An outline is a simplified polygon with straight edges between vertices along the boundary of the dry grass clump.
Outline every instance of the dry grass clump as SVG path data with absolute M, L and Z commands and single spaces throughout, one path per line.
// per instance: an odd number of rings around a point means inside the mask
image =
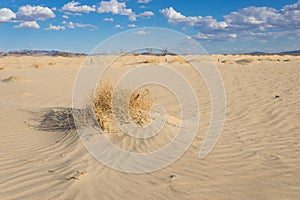
M 40 65 L 39 64 L 38 64 L 31 65 L 35 68 L 40 68 Z
M 126 88 L 113 88 L 112 84 L 106 83 L 101 83 L 98 87 L 93 100 L 93 104 L 95 112 L 96 117 L 103 131 L 110 131 L 110 127 L 111 123 L 115 120 L 120 120 L 121 123 L 126 123 L 132 121 L 141 126 L 146 125 L 150 120 L 149 112 L 153 104 L 153 100 L 150 92 L 148 88 L 144 88 L 137 90 L 133 92 Z M 129 103 L 127 102 L 129 98 Z

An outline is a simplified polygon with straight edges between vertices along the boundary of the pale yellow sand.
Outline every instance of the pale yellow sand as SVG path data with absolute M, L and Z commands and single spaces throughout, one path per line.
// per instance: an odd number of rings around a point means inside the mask
M 77 71 L 84 57 L 67 58 L 59 57 L 36 57 L 26 56 L 18 57 L 10 56 L 0 58 L 0 199 L 167 199 L 295 199 L 300 199 L 300 89 L 300 56 L 266 56 L 215 55 L 211 56 L 190 56 L 189 59 L 205 64 L 210 58 L 215 62 L 222 75 L 227 96 L 227 113 L 225 125 L 221 137 L 212 152 L 204 159 L 198 159 L 199 150 L 208 127 L 211 107 L 208 92 L 203 80 L 190 69 L 184 67 L 182 60 L 175 60 L 170 56 L 166 58 L 135 56 L 127 56 L 114 64 L 106 78 L 113 81 L 125 71 L 139 63 L 156 62 L 166 62 L 184 75 L 196 89 L 201 111 L 201 122 L 197 136 L 192 145 L 182 157 L 171 165 L 156 172 L 144 174 L 128 174 L 105 167 L 92 157 L 83 146 L 75 131 L 66 131 L 64 127 L 46 126 L 43 130 L 33 127 L 44 115 L 53 111 L 57 113 L 72 106 L 72 95 L 73 85 Z M 153 88 L 154 94 L 158 102 L 163 104 L 172 117 L 164 133 L 162 144 L 170 139 L 172 131 L 176 129 L 176 123 L 178 116 L 178 108 L 175 104 L 176 100 L 169 93 Z M 114 133 L 109 136 L 112 141 L 127 150 L 144 151 L 144 147 L 155 146 L 155 139 L 138 146 L 121 133 Z M 113 56 L 103 56 L 93 62 L 105 63 Z

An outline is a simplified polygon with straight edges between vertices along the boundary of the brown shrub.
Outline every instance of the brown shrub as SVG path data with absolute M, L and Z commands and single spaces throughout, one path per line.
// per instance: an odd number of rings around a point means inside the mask
M 132 120 L 132 121 L 141 126 L 146 125 L 150 120 L 149 112 L 153 104 L 153 100 L 150 92 L 148 88 L 144 88 L 137 90 L 133 92 L 129 89 L 125 88 L 113 88 L 110 83 L 101 83 L 98 87 L 95 94 L 93 101 L 94 111 L 95 109 L 95 115 L 103 131 L 110 131 L 110 123 L 114 120 L 120 120 L 125 123 Z

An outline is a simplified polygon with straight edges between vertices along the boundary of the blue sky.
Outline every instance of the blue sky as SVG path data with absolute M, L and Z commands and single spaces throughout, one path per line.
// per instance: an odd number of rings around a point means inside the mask
M 161 27 L 179 31 L 188 35 L 199 42 L 209 53 L 239 53 L 257 51 L 275 52 L 300 49 L 300 0 L 213 0 L 207 1 L 195 0 L 101 0 L 50 0 L 5 0 L 0 2 L 0 51 L 7 51 L 19 49 L 50 49 L 66 51 L 88 53 L 99 43 L 117 33 L 135 28 L 152 27 Z M 139 34 L 147 34 L 140 30 Z

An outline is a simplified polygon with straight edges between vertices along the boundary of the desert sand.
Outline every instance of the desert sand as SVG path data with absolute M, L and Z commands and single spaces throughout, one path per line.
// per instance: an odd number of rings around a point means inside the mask
M 262 56 L 234 55 L 190 56 L 189 58 L 204 65 L 211 59 L 217 66 L 223 80 L 226 93 L 226 119 L 222 134 L 216 145 L 207 157 L 199 159 L 199 150 L 208 128 L 211 111 L 210 98 L 204 80 L 187 66 L 185 62 L 170 56 L 164 57 L 127 55 L 112 65 L 105 79 L 113 81 L 118 79 L 122 73 L 140 64 L 165 63 L 182 73 L 190 82 L 197 94 L 201 114 L 201 118 L 197 135 L 191 146 L 177 161 L 162 169 L 151 173 L 134 174 L 122 172 L 109 168 L 97 161 L 85 148 L 73 127 L 67 123 L 71 114 L 73 85 L 79 68 L 85 57 L 10 56 L 0 57 L 0 200 L 17 199 L 210 199 L 245 199 L 253 200 L 300 199 L 300 89 L 300 56 L 284 55 L 266 55 Z M 136 141 L 117 131 L 106 133 L 113 142 L 123 148 L 132 151 L 145 152 L 167 144 L 177 127 L 176 123 L 179 119 L 179 109 L 176 105 L 176 99 L 169 93 L 158 88 L 153 88 L 153 95 L 156 102 L 162 104 L 168 112 L 170 121 L 159 136 L 148 141 Z M 114 56 L 102 56 L 94 60 L 94 64 L 102 64 L 108 62 Z

